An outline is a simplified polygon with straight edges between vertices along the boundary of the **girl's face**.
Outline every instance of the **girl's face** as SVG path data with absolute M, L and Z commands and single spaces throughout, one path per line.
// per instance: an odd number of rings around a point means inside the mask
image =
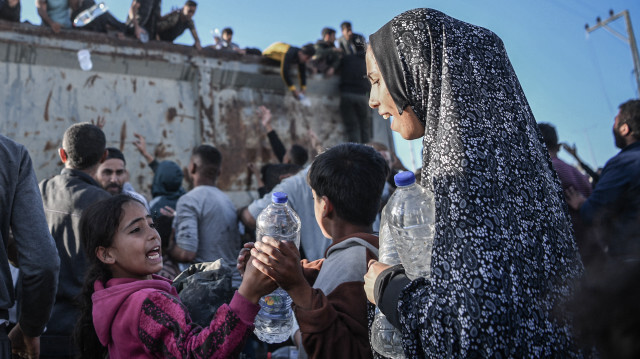
M 143 205 L 135 201 L 131 201 L 123 204 L 123 215 L 113 240 L 112 246 L 97 254 L 104 256 L 100 260 L 110 265 L 114 278 L 151 279 L 151 274 L 156 273 L 163 268 L 160 237 L 150 216 Z
M 369 104 L 370 108 L 377 108 L 380 115 L 386 119 L 393 117 L 391 125 L 391 130 L 399 133 L 405 140 L 411 140 L 423 137 L 425 129 L 410 106 L 406 107 L 401 115 L 400 115 L 381 74 L 376 60 L 370 47 L 366 51 L 366 57 L 367 75 L 371 84 Z

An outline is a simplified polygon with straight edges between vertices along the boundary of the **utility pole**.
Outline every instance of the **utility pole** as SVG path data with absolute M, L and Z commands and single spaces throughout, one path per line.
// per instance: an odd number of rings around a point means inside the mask
M 585 27 L 587 34 L 601 27 L 605 29 L 629 45 L 631 49 L 634 66 L 634 71 L 638 90 L 638 94 L 640 97 L 640 57 L 638 53 L 638 50 L 628 10 L 624 10 L 616 15 L 611 9 L 609 13 L 609 18 L 603 21 L 598 16 L 596 20 L 597 24 L 590 27 L 587 23 Z M 621 17 L 624 17 L 626 24 L 627 38 L 607 25 L 611 22 Z

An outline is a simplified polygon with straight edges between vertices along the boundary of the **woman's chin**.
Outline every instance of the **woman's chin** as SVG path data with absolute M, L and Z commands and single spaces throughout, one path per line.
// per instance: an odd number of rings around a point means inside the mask
M 398 131 L 391 129 L 394 131 L 400 134 L 401 137 L 406 140 L 414 140 L 422 137 L 423 135 L 423 133 L 416 133 L 409 131 Z

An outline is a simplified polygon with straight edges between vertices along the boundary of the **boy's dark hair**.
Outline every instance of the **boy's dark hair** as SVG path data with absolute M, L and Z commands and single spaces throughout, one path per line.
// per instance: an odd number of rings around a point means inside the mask
M 192 7 L 197 7 L 197 2 L 192 0 L 188 0 L 185 2 L 185 6 Z
M 331 148 L 316 157 L 308 173 L 308 183 L 318 197 L 327 196 L 332 203 L 338 216 L 347 222 L 359 225 L 371 225 L 374 221 L 379 210 L 381 196 L 389 170 L 384 158 L 372 147 L 353 143 L 344 143 Z
M 619 106 L 619 118 L 618 120 L 619 126 L 623 124 L 627 124 L 634 138 L 640 139 L 640 100 L 629 100 Z
M 334 29 L 329 27 L 326 27 L 322 29 L 321 33 L 322 37 L 326 36 L 327 35 L 335 34 L 337 32 Z
M 111 147 L 107 147 L 109 148 L 106 148 L 107 152 L 107 156 L 106 159 L 119 159 L 123 161 L 126 166 L 126 161 L 124 156 L 122 152 L 119 149 Z
M 352 28 L 352 24 L 348 21 L 345 21 L 341 23 L 341 28 L 342 30 L 346 29 L 350 29 Z
M 223 29 L 221 34 L 226 34 L 233 35 L 233 31 L 232 28 L 228 27 L 227 27 Z
M 315 51 L 315 46 L 312 44 L 311 43 L 304 45 L 301 49 L 301 51 L 302 53 L 311 57 L 315 55 L 316 49 Z
M 104 153 L 106 144 L 106 139 L 102 130 L 98 127 L 87 122 L 71 125 L 65 132 L 63 138 L 62 147 L 66 153 L 67 157 L 67 165 L 74 169 L 83 170 L 90 168 L 99 163 Z
M 543 138 L 543 140 L 547 148 L 552 151 L 556 151 L 559 149 L 558 138 L 556 130 L 554 126 L 548 123 L 539 123 L 538 126 L 539 129 Z
M 222 155 L 218 149 L 210 145 L 201 145 L 194 148 L 192 155 L 199 158 L 200 162 L 197 171 L 202 175 L 207 178 L 214 180 L 217 178 L 220 172 L 220 168 L 222 159 Z
M 108 266 L 96 257 L 96 248 L 101 247 L 109 247 L 113 244 L 113 240 L 118 228 L 124 212 L 123 206 L 127 203 L 131 202 L 143 204 L 132 197 L 127 195 L 119 194 L 95 203 L 83 211 L 79 222 L 80 240 L 83 245 L 88 266 L 81 294 L 78 298 L 80 304 L 81 314 L 74 329 L 74 336 L 75 342 L 83 358 L 92 358 L 101 359 L 108 356 L 108 350 L 99 342 L 93 322 L 93 306 L 91 297 L 94 292 L 94 282 L 99 280 L 105 283 L 112 278 L 112 273 Z
M 297 165 L 300 166 L 304 166 L 308 159 L 308 153 L 306 149 L 300 145 L 296 144 L 293 144 L 289 151 L 289 156 L 290 158 L 292 163 Z

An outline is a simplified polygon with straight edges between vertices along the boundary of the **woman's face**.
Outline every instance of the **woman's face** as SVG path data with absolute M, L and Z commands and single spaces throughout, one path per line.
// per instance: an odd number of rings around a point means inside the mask
M 402 115 L 398 114 L 397 108 L 388 90 L 378 66 L 370 46 L 369 46 L 366 53 L 366 57 L 367 75 L 371 84 L 369 104 L 371 108 L 378 109 L 378 113 L 385 119 L 392 117 L 391 130 L 399 133 L 405 140 L 411 140 L 423 137 L 425 129 L 410 106 L 405 108 Z

